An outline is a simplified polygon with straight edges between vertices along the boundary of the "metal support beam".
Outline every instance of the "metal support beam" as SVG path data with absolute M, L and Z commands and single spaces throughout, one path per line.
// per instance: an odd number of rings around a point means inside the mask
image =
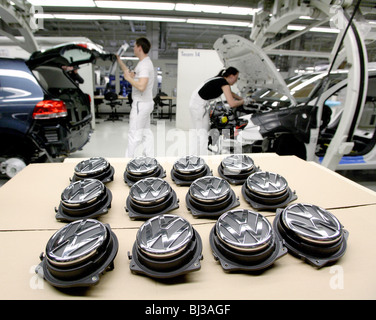
M 19 46 L 30 53 L 38 50 L 38 45 L 34 38 L 33 32 L 32 28 L 36 28 L 36 22 L 33 16 L 34 12 L 34 8 L 26 2 L 15 1 L 19 10 L 16 10 L 12 4 L 8 1 L 4 0 L 0 0 L 0 16 L 2 21 L 8 25 L 10 29 L 14 29 L 18 31 L 23 37 L 25 41 L 16 41 L 15 36 L 11 34 L 6 30 L 2 29 L 1 34 L 6 36 L 16 43 Z
M 270 17 L 264 12 L 257 13 L 254 17 L 254 26 L 250 37 L 258 47 L 263 47 L 263 45 L 268 38 L 273 37 L 277 34 L 283 30 L 286 30 L 287 25 L 301 16 L 312 16 L 314 13 L 314 9 L 306 4 L 296 0 L 286 1 L 279 1 L 275 0 L 273 11 L 274 14 Z
M 367 66 L 368 60 L 364 42 L 357 29 L 355 22 L 354 20 L 344 39 L 344 45 L 347 55 L 347 61 L 351 67 L 349 70 L 347 90 L 344 109 L 341 119 L 335 134 L 327 150 L 323 160 L 322 165 L 332 170 L 335 170 L 343 156 L 351 151 L 353 146 L 352 137 L 353 132 L 351 132 L 357 125 L 360 119 L 364 106 L 368 85 L 368 70 Z M 335 13 L 340 16 L 339 22 L 348 22 L 349 20 L 341 10 Z
M 273 49 L 296 38 L 299 37 L 307 32 L 313 28 L 317 27 L 327 22 L 328 22 L 329 19 L 322 19 L 324 20 L 319 20 L 315 22 L 309 26 L 300 31 L 295 32 L 288 36 L 280 40 L 273 43 L 266 47 L 264 47 L 264 51 L 268 53 L 270 53 L 268 51 Z
M 288 56 L 303 57 L 322 58 L 328 59 L 332 56 L 331 55 L 330 53 L 322 52 L 310 51 L 292 50 L 276 49 L 272 49 L 265 52 L 269 55 L 275 55 Z
M 268 55 L 277 54 L 295 56 L 307 56 L 321 58 L 327 58 L 331 63 L 336 58 L 331 70 L 335 70 L 346 59 L 350 67 L 348 77 L 348 89 L 346 95 L 345 104 L 340 123 L 323 159 L 322 165 L 330 169 L 335 170 L 344 154 L 349 153 L 353 145 L 352 139 L 352 135 L 363 110 L 368 83 L 367 56 L 364 38 L 358 30 L 357 24 L 352 20 L 352 24 L 343 40 L 344 49 L 340 50 L 340 44 L 342 40 L 345 29 L 349 23 L 349 19 L 344 12 L 343 8 L 350 6 L 353 1 L 343 1 L 341 5 L 333 6 L 331 0 L 312 0 L 308 2 L 301 2 L 293 0 L 289 1 L 275 1 L 272 14 L 270 17 L 267 12 L 261 12 L 254 17 L 254 27 L 250 38 L 261 48 L 267 39 L 280 32 L 285 32 L 287 24 L 302 15 L 321 17 L 321 21 L 316 23 L 318 26 L 322 20 L 323 23 L 328 21 L 341 31 L 338 35 L 333 50 L 329 53 L 305 52 L 293 50 L 276 50 L 275 48 L 297 37 L 310 30 L 315 24 L 308 27 L 266 47 L 265 51 Z M 322 104 L 318 110 L 317 123 L 321 122 Z M 318 129 L 312 133 L 311 141 L 317 140 L 318 134 Z M 314 155 L 314 150 L 308 150 L 308 154 Z M 314 160 L 310 158 L 307 160 Z

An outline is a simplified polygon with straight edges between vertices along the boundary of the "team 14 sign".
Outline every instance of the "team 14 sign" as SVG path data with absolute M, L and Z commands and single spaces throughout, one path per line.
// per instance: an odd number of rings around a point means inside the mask
M 201 52 L 199 51 L 192 50 L 186 51 L 182 51 L 184 50 L 180 51 L 181 56 L 186 57 L 199 57 L 201 56 Z

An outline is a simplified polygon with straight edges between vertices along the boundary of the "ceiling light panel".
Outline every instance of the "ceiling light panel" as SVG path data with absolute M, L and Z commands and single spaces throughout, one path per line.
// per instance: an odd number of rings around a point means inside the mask
M 212 5 L 197 5 L 193 4 L 177 3 L 175 7 L 176 12 L 177 11 L 195 12 L 212 13 L 228 14 L 241 15 L 252 15 L 258 10 L 256 9 L 241 7 L 218 6 Z
M 94 7 L 96 6 L 93 0 L 63 0 L 65 1 L 57 0 L 29 0 L 30 3 L 35 6 L 44 6 L 65 7 Z
M 94 1 L 97 6 L 97 7 L 104 8 L 109 8 L 128 9 L 132 9 L 153 10 L 174 10 L 176 4 L 172 3 L 154 2 L 130 1 Z
M 187 19 L 181 18 L 169 18 L 165 17 L 147 16 L 121 16 L 122 20 L 135 21 L 149 21 L 168 22 L 177 22 L 184 23 L 188 20 Z
M 120 16 L 110 15 L 102 15 L 84 14 L 55 14 L 53 15 L 55 19 L 75 20 L 121 20 L 121 18 Z
M 318 27 L 309 28 L 309 26 L 295 25 L 288 25 L 287 28 L 288 30 L 293 31 L 301 31 L 305 29 L 309 29 L 307 30 L 313 32 L 334 33 L 339 33 L 339 29 L 334 28 Z
M 218 25 L 234 26 L 241 27 L 252 27 L 253 24 L 249 22 L 230 21 L 228 20 L 218 20 L 200 19 L 187 19 L 187 23 L 198 24 Z

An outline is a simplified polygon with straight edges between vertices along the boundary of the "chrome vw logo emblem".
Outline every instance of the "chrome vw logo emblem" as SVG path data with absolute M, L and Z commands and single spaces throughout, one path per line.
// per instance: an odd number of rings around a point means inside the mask
M 175 170 L 179 171 L 184 173 L 184 172 L 188 173 L 192 171 L 197 171 L 201 169 L 205 166 L 205 162 L 202 158 L 195 156 L 188 156 L 181 158 L 175 162 L 174 166 Z
M 158 165 L 158 163 L 156 159 L 149 157 L 137 157 L 129 162 L 127 166 L 127 171 L 134 174 L 146 174 L 155 170 Z
M 230 187 L 227 181 L 218 177 L 211 176 L 209 177 L 203 177 L 196 180 L 191 184 L 190 189 L 190 193 L 192 197 L 197 199 L 203 201 L 219 200 L 227 196 L 230 191 Z
M 238 174 L 244 171 L 250 171 L 254 167 L 254 163 L 252 159 L 248 156 L 244 155 L 231 155 L 222 160 L 221 164 L 223 168 L 225 174 Z
M 286 208 L 282 213 L 282 220 L 286 226 L 302 238 L 314 242 L 324 242 L 328 243 L 338 241 L 342 234 L 342 228 L 337 218 L 328 211 L 315 205 L 299 204 L 293 204 Z
M 268 245 L 272 237 L 272 228 L 270 223 L 259 213 L 248 210 L 239 209 L 227 212 L 219 218 L 216 224 L 216 231 L 219 238 L 228 245 L 237 249 L 244 250 L 259 250 Z
M 269 172 L 263 172 L 259 171 L 261 172 L 256 172 L 250 175 L 247 179 L 247 187 L 251 190 L 256 193 L 263 194 L 277 194 L 285 191 L 288 185 L 286 180 L 278 174 L 273 173 Z
M 59 265 L 67 265 L 81 261 L 86 259 L 95 253 L 97 248 L 102 245 L 107 236 L 107 231 L 104 225 L 98 221 L 90 219 L 85 220 L 78 220 L 67 225 L 55 233 L 48 242 L 46 248 L 46 253 L 47 257 L 51 263 Z
M 92 200 L 96 198 L 104 192 L 104 185 L 101 181 L 94 179 L 84 179 L 71 184 L 62 192 L 61 198 L 64 203 L 68 205 L 78 204 Z
M 98 172 L 100 172 L 104 170 L 108 167 L 109 163 L 104 158 L 100 157 L 95 157 L 87 160 L 85 160 L 76 165 L 75 170 L 76 174 L 88 174 Z
M 142 225 L 137 234 L 137 242 L 140 249 L 151 256 L 171 256 L 177 254 L 182 251 L 191 240 L 193 235 L 193 230 L 189 222 L 182 218 L 174 215 L 161 215 L 150 219 Z
M 144 203 L 148 203 L 152 201 L 156 202 L 161 201 L 169 194 L 171 188 L 168 183 L 164 180 L 160 178 L 145 178 L 137 182 L 131 187 L 130 194 L 133 200 L 137 202 Z

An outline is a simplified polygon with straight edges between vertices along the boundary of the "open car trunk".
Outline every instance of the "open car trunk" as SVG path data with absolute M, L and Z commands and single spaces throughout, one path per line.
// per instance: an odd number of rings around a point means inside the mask
M 43 143 L 52 156 L 63 156 L 80 149 L 88 142 L 91 131 L 91 121 L 92 117 L 90 109 L 90 97 L 81 90 L 74 80 L 73 74 L 82 64 L 93 63 L 98 59 L 114 61 L 114 55 L 103 52 L 99 47 L 89 48 L 88 44 L 65 44 L 43 51 L 39 51 L 32 54 L 30 58 L 26 63 L 33 73 L 44 90 L 46 100 L 60 100 L 65 103 L 67 110 L 67 116 L 64 118 L 36 120 L 32 128 L 35 137 L 42 136 L 46 139 Z

